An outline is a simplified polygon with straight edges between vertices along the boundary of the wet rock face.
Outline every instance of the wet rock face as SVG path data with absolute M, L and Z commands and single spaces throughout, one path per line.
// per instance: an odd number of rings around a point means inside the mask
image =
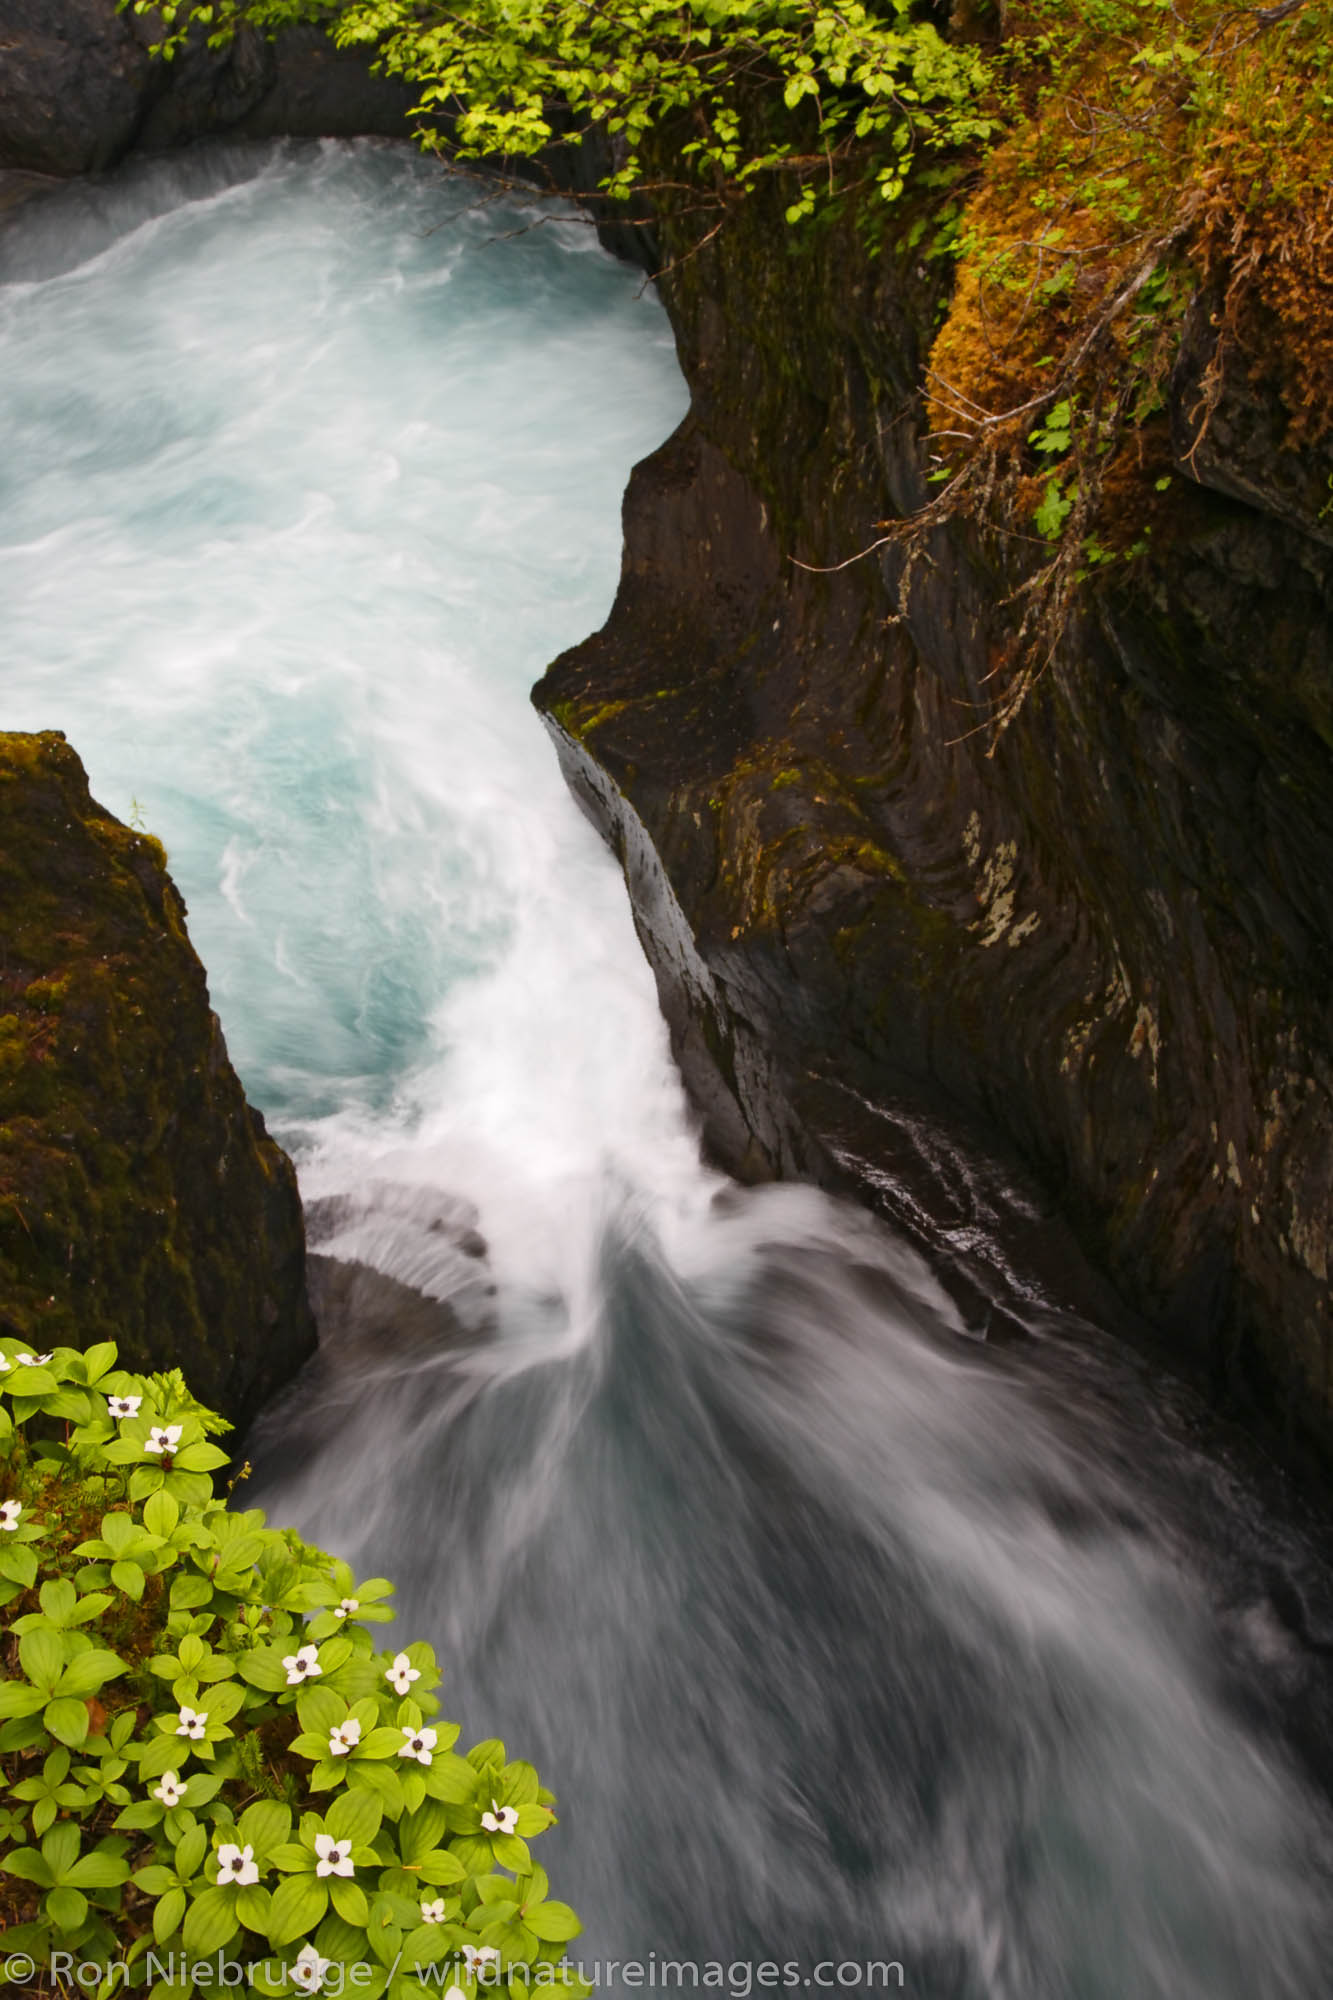
M 339 52 L 316 30 L 294 30 L 272 41 L 245 29 L 225 49 L 211 50 L 202 36 L 168 64 L 150 54 L 162 30 L 154 20 L 118 10 L 115 0 L 0 0 L 0 166 L 62 176 L 108 168 L 133 147 L 154 151 L 220 132 L 242 137 L 404 135 L 413 92 L 397 82 L 371 76 L 361 55 Z
M 847 1180 L 904 1214 L 920 1203 L 922 1131 L 966 1133 L 1033 1176 L 1101 1270 L 1227 1404 L 1328 1463 L 1333 1431 L 1328 1279 L 1333 1178 L 1333 559 L 1305 496 L 1325 490 L 1325 467 L 1257 476 L 1273 401 L 1232 366 L 1207 442 L 1195 455 L 1184 400 L 1202 364 L 1186 353 L 1177 390 L 1179 520 L 1155 558 L 1089 604 L 995 753 L 986 720 L 1008 664 L 1023 548 L 956 524 L 935 534 L 908 578 L 893 546 L 823 574 L 876 541 L 877 524 L 922 502 L 920 373 L 939 301 L 927 272 L 891 248 L 869 261 L 849 231 L 803 247 L 756 204 L 665 284 L 694 401 L 683 427 L 635 473 L 626 501 L 624 575 L 608 626 L 555 664 L 537 690 L 572 785 L 621 855 L 680 1058 L 714 1151 L 737 1172 Z M 934 1173 L 928 1228 L 968 1229 L 968 1193 Z
M 231 1065 L 160 844 L 110 818 L 91 798 L 80 761 L 59 733 L 0 736 L 0 1324 L 37 1348 L 115 1338 L 126 1365 L 144 1370 L 180 1365 L 197 1396 L 243 1423 L 314 1348 L 314 1326 L 305 1297 L 303 1224 L 293 1169 L 246 1101 Z
M 127 21 L 108 0 L 0 0 L 0 165 L 54 174 L 69 174 L 106 167 L 131 143 L 148 83 L 150 61 Z

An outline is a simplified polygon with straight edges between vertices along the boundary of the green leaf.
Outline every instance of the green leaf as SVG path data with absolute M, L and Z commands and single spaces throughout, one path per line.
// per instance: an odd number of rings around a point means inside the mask
M 43 1583 L 40 1593 L 40 1601 L 43 1613 L 52 1624 L 61 1627 L 68 1626 L 73 1620 L 78 1608 L 78 1598 L 73 1584 L 68 1579 L 60 1578 Z
M 32 1882 L 48 1888 L 56 1877 L 47 1856 L 31 1848 L 14 1849 L 5 1856 L 3 1864 L 5 1872 L 21 1880 Z
M 94 1344 L 85 1350 L 83 1355 L 84 1377 L 89 1384 L 97 1384 L 116 1365 L 117 1349 L 114 1342 L 107 1341 Z
M 48 1703 L 43 1714 L 43 1721 L 48 1732 L 59 1741 L 77 1749 L 86 1741 L 89 1731 L 89 1714 L 84 1700 L 63 1696 Z
M 129 1865 L 121 1857 L 105 1851 L 97 1850 L 79 1857 L 65 1873 L 64 1880 L 77 1887 L 88 1889 L 99 1889 L 115 1886 L 125 1881 L 130 1875 Z
M 135 1871 L 132 1878 L 136 1887 L 149 1896 L 159 1897 L 167 1893 L 178 1882 L 174 1871 L 161 1864 L 151 1864 Z
M 152 1534 L 165 1538 L 171 1534 L 180 1519 L 180 1509 L 174 1497 L 165 1491 L 159 1491 L 149 1497 L 143 1508 L 144 1525 Z
M 312 1848 L 297 1841 L 277 1843 L 269 1852 L 270 1865 L 285 1872 L 309 1872 L 315 1866 L 315 1857 Z
M 42 1854 L 51 1868 L 53 1880 L 59 1882 L 73 1865 L 78 1855 L 80 1846 L 80 1831 L 78 1827 L 66 1822 L 51 1831 L 42 1841 Z
M 283 1649 L 273 1646 L 258 1647 L 240 1656 L 237 1669 L 244 1680 L 266 1692 L 275 1692 L 287 1687 L 287 1673 L 282 1664 Z
M 236 1898 L 236 1910 L 241 1923 L 251 1930 L 266 1935 L 271 1918 L 272 1893 L 261 1884 L 249 1884 L 238 1890 Z
M 329 1900 L 324 1881 L 308 1873 L 290 1875 L 276 1888 L 272 1900 L 268 1936 L 275 1949 L 293 1941 L 311 1931 L 323 1916 Z
M 11 1717 L 25 1717 L 33 1715 L 44 1706 L 47 1697 L 43 1691 L 15 1681 L 0 1681 L 0 1718 Z
M 573 1910 L 567 1905 L 557 1902 L 542 1902 L 524 1910 L 522 1921 L 544 1942 L 564 1942 L 578 1935 L 583 1927 Z
M 337 1840 L 349 1842 L 354 1846 L 366 1846 L 373 1842 L 379 1831 L 383 1816 L 380 1803 L 372 1794 L 360 1790 L 344 1792 L 331 1806 L 325 1821 L 328 1830 Z
M 452 1850 L 442 1848 L 425 1855 L 417 1865 L 422 1879 L 436 1887 L 456 1884 L 466 1879 L 467 1872 L 459 1858 Z
M 65 1669 L 58 1682 L 59 1692 L 63 1695 L 85 1697 L 96 1692 L 109 1681 L 123 1675 L 126 1670 L 125 1663 L 112 1651 L 100 1649 L 93 1649 L 76 1656 Z
M 414 1863 L 438 1845 L 445 1832 L 446 1816 L 442 1806 L 429 1802 L 400 1822 L 398 1833 L 399 1849 L 405 1863 Z
M 36 1579 L 37 1571 L 37 1556 L 31 1547 L 9 1545 L 0 1549 L 0 1575 L 23 1588 L 31 1588 Z
M 409 1967 L 432 1964 L 447 1956 L 456 1948 L 458 1935 L 453 1926 L 436 1924 L 428 1925 L 420 1923 L 403 1938 L 401 1946 L 402 1962 Z M 429 1991 L 423 1981 L 419 1990 Z
M 207 1604 L 214 1596 L 214 1586 L 206 1577 L 190 1572 L 183 1571 L 173 1578 L 169 1594 L 169 1601 L 172 1609 L 191 1609 Z
M 492 1851 L 497 1862 L 517 1875 L 525 1875 L 530 1872 L 532 1864 L 526 1843 L 516 1835 L 502 1835 L 491 1836 Z
M 136 1563 L 125 1558 L 113 1563 L 110 1574 L 111 1580 L 118 1590 L 136 1602 L 142 1599 L 145 1583 L 145 1571 Z
M 183 1929 L 183 1946 L 188 1954 L 207 1957 L 215 1953 L 235 1935 L 241 1924 L 233 1895 L 224 1887 L 214 1886 L 203 1891 L 191 1904 L 186 1914 Z
M 303 1730 L 319 1737 L 326 1745 L 330 1731 L 345 1719 L 348 1705 L 339 1695 L 327 1688 L 308 1684 L 303 1686 L 297 1698 L 297 1711 Z
M 353 1761 L 347 1775 L 349 1787 L 370 1791 L 379 1799 L 389 1816 L 397 1816 L 404 1808 L 404 1799 L 401 1782 L 396 1770 L 384 1764 L 365 1761 Z
M 188 1472 L 199 1472 L 211 1470 L 229 1463 L 228 1454 L 214 1446 L 201 1442 L 190 1444 L 177 1451 L 173 1460 L 173 1467 Z
M 268 1856 L 277 1845 L 287 1840 L 291 1825 L 291 1813 L 286 1805 L 270 1800 L 261 1800 L 251 1805 L 242 1813 L 239 1823 L 237 1837 L 239 1843 L 252 1845 L 256 1855 L 261 1861 Z
M 425 1770 L 426 1790 L 431 1797 L 452 1804 L 469 1804 L 477 1798 L 481 1787 L 479 1774 L 469 1758 L 465 1759 L 450 1753 L 440 1753 L 436 1751 L 431 1766 Z
M 152 1800 L 135 1802 L 124 1809 L 117 1817 L 113 1824 L 117 1830 L 132 1831 L 141 1831 L 157 1825 L 163 1817 L 163 1809 L 159 1801 Z
M 368 1915 L 368 1904 L 364 1891 L 354 1880 L 334 1877 L 329 1883 L 334 1910 L 349 1924 L 364 1926 Z
M 164 1943 L 178 1930 L 185 1912 L 187 1899 L 184 1888 L 176 1887 L 165 1893 L 155 1907 L 153 1914 L 153 1936 L 160 1945 Z
M 197 1873 L 202 1865 L 208 1844 L 207 1829 L 203 1824 L 194 1824 L 182 1838 L 177 1846 L 175 1859 L 177 1872 L 183 1881 L 187 1881 Z
M 51 1919 L 58 1929 L 71 1934 L 79 1930 L 86 1920 L 88 1909 L 87 1898 L 75 1888 L 61 1886 L 51 1890 L 46 1899 L 45 1907 Z
M 65 1656 L 64 1647 L 58 1633 L 39 1627 L 23 1633 L 19 1643 L 19 1658 L 23 1673 L 31 1684 L 49 1693 L 53 1691 L 63 1671 Z

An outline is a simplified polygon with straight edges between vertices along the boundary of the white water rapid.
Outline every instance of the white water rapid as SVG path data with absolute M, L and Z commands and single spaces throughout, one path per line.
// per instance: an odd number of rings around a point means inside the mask
M 1313 2000 L 1333 1989 L 1328 1818 L 1294 1746 L 1324 1664 L 1274 1612 L 1257 1578 L 1305 1559 L 1289 1532 L 1259 1519 L 1244 1480 L 1191 1454 L 1159 1426 L 1139 1369 L 1079 1356 L 1034 1312 L 1035 1370 L 948 1335 L 953 1310 L 914 1254 L 863 1214 L 799 1187 L 744 1194 L 702 1168 L 617 870 L 565 792 L 527 688 L 551 657 L 605 618 L 618 572 L 620 495 L 630 466 L 678 421 L 686 402 L 661 306 L 577 221 L 502 201 L 400 149 L 366 144 L 202 151 L 29 203 L 0 237 L 0 577 L 5 636 L 0 727 L 65 729 L 104 804 L 164 838 L 236 1066 L 302 1170 L 325 1335 L 323 1355 L 260 1427 L 257 1498 L 367 1571 L 397 1576 L 402 1630 L 435 1640 L 466 1741 L 499 1733 L 558 1790 L 563 1821 L 538 1852 L 589 1927 L 571 1955 L 597 1960 L 720 1962 L 742 1996 L 771 1960 L 785 1985 L 898 1990 L 891 1961 L 916 2000 Z

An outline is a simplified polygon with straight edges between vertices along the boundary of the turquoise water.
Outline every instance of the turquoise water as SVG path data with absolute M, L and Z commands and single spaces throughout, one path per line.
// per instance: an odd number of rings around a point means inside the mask
M 335 1112 L 383 1117 L 459 1040 L 446 1010 L 498 969 L 553 895 L 617 935 L 581 943 L 622 952 L 642 1009 L 652 1007 L 612 868 L 566 798 L 527 690 L 550 658 L 603 621 L 619 574 L 619 501 L 630 466 L 678 422 L 686 400 L 661 306 L 581 223 L 504 203 L 405 150 L 370 144 L 218 153 L 132 173 L 93 196 L 75 193 L 27 214 L 10 269 L 79 260 L 60 276 L 0 289 L 0 598 L 5 606 L 5 726 L 64 728 L 86 762 L 95 796 L 164 839 L 235 1061 L 252 1096 L 289 1132 Z M 551 991 L 549 1034 L 560 1034 L 564 994 Z
M 765 1961 L 847 1991 L 886 1990 L 864 1967 L 899 1963 L 917 2000 L 1317 2000 L 1332 1950 L 1328 1816 L 1285 1750 L 1277 1718 L 1306 1699 L 1317 1671 L 1273 1614 L 1263 1570 L 1305 1560 L 1230 1478 L 1182 1447 L 1137 1378 L 1031 1287 L 1005 1302 L 1031 1344 L 993 1357 L 970 1342 L 917 1256 L 869 1217 L 800 1187 L 741 1192 L 702 1168 L 618 871 L 566 794 L 527 688 L 551 657 L 604 619 L 618 573 L 620 496 L 630 465 L 678 422 L 686 401 L 660 305 L 571 218 L 501 202 L 398 149 L 362 144 L 192 153 L 30 205 L 0 242 L 0 604 L 5 624 L 2 726 L 66 729 L 105 804 L 165 839 L 232 1053 L 249 1090 L 297 1152 L 318 1258 L 322 1354 L 259 1429 L 253 1495 L 369 1572 L 398 1578 L 403 1631 L 433 1638 L 468 1739 L 500 1732 L 558 1787 L 563 1821 L 541 1858 L 589 1923 L 584 1959 L 688 1959 L 743 1997 Z

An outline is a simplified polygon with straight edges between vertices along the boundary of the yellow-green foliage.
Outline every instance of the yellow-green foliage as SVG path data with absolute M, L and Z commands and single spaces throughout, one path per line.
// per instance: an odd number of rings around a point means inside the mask
M 355 1580 L 347 1565 L 215 1497 L 212 1478 L 228 1461 L 210 1437 L 230 1427 L 192 1398 L 178 1371 L 142 1377 L 119 1369 L 113 1344 L 34 1354 L 5 1339 L 0 1344 L 0 1590 L 8 1621 L 0 1668 L 1 1912 L 6 1950 L 46 1967 L 62 1951 L 84 1966 L 127 1959 L 132 1981 L 183 1998 L 213 1978 L 217 1954 L 242 1967 L 246 1992 L 362 1992 L 374 2000 L 410 2000 L 431 1976 L 471 1997 L 499 1977 L 520 2000 L 548 1985 L 576 1998 L 590 1990 L 562 1965 L 564 1943 L 580 1929 L 572 1910 L 553 1900 L 528 1843 L 553 1824 L 553 1795 L 495 1739 L 455 1755 L 458 1726 L 440 1719 L 435 1655 L 422 1641 L 379 1649 L 370 1628 L 393 1617 L 386 1579 Z

